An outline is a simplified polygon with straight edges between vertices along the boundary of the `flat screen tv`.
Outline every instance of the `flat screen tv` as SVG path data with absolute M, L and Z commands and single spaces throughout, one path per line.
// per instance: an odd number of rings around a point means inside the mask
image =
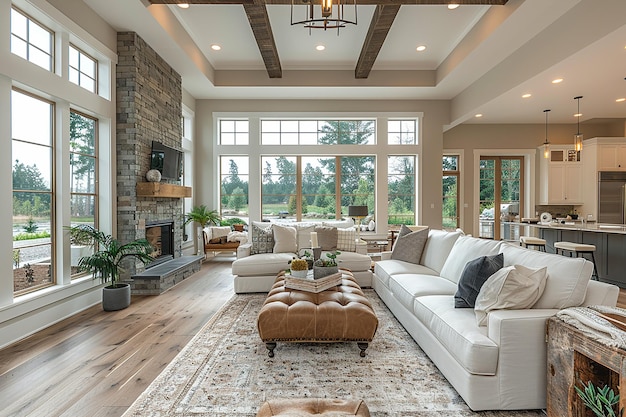
M 161 175 L 163 179 L 179 180 L 182 174 L 182 152 L 170 147 L 164 145 L 156 141 L 152 141 L 152 146 L 150 169 L 156 169 L 161 172 Z

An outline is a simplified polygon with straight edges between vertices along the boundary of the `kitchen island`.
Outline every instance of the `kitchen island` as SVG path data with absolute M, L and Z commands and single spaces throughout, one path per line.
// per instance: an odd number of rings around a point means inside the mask
M 546 252 L 555 253 L 554 242 L 565 241 L 596 245 L 595 257 L 597 273 L 600 281 L 607 282 L 626 288 L 626 225 L 621 225 L 573 222 L 552 222 L 548 224 L 536 224 L 507 222 L 506 225 L 520 228 L 520 235 L 541 237 L 546 240 Z

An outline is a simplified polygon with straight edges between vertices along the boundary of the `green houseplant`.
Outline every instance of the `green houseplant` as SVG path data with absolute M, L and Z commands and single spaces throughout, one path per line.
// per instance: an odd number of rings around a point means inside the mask
M 197 242 L 197 255 L 201 256 L 204 255 L 204 234 L 203 229 L 208 225 L 212 224 L 216 226 L 220 224 L 221 217 L 216 210 L 210 210 L 204 205 L 203 205 L 193 207 L 191 211 L 186 214 L 186 219 L 184 223 L 185 225 L 191 222 L 195 222 L 200 226 L 197 232 L 196 238 Z
M 209 210 L 205 205 L 202 205 L 191 208 L 193 209 L 186 215 L 185 225 L 191 222 L 196 222 L 203 228 L 211 224 L 216 225 L 220 224 L 221 217 L 216 210 Z
M 327 252 L 325 256 L 326 256 L 327 260 L 322 258 L 315 260 L 313 265 L 314 275 L 314 279 L 322 278 L 335 273 L 338 272 L 337 256 L 341 253 L 335 249 L 335 251 Z
M 586 386 L 581 380 L 583 390 L 577 386 L 574 387 L 577 393 L 582 400 L 586 407 L 590 409 L 597 417 L 617 417 L 622 416 L 624 410 L 615 411 L 616 407 L 619 403 L 619 394 L 616 395 L 614 391 L 607 384 L 602 388 L 597 387 L 590 380 Z
M 150 254 L 155 250 L 146 239 L 138 239 L 122 245 L 117 239 L 100 231 L 89 225 L 80 225 L 69 228 L 70 240 L 91 246 L 94 251 L 89 255 L 81 257 L 78 262 L 78 268 L 93 274 L 94 279 L 99 278 L 102 283 L 111 283 L 103 288 L 102 306 L 105 311 L 111 311 L 123 309 L 130 305 L 130 284 L 120 282 L 121 262 L 127 258 L 134 258 L 144 263 L 152 262 L 153 258 Z

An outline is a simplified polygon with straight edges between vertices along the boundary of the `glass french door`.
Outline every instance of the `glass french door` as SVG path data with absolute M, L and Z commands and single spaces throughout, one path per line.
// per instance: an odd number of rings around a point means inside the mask
M 510 223 L 519 222 L 523 209 L 523 157 L 509 156 L 504 157 L 494 156 L 481 156 L 479 170 L 479 193 L 479 237 L 497 240 L 519 240 L 519 226 Z

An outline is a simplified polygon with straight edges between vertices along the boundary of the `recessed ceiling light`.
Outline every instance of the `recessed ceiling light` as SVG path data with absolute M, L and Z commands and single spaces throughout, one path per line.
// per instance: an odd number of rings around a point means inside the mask
M 580 117 L 584 114 L 580 113 L 577 113 L 572 116 L 576 117 Z
M 217 51 L 221 50 L 221 46 L 217 44 L 212 44 L 211 47 L 212 50 Z
M 416 51 L 421 52 L 425 50 L 426 50 L 426 46 L 425 45 L 421 45 L 417 47 L 416 50 Z
M 525 93 L 527 94 L 523 94 L 522 97 L 523 98 L 530 98 L 532 95 L 529 93 Z
M 626 98 L 620 98 L 616 99 L 616 102 L 622 102 L 626 101 Z
M 453 10 L 459 7 L 459 4 L 453 3 L 449 4 L 447 5 L 449 6 L 447 6 L 449 10 Z
M 552 82 L 553 84 L 557 84 L 562 82 L 563 80 L 563 78 L 556 78 L 558 79 L 554 79 Z
M 479 113 L 474 116 L 477 118 L 483 117 L 483 114 Z
M 177 7 L 184 9 L 186 9 L 190 7 L 188 3 L 180 3 L 176 5 L 179 6 Z
M 323 45 L 318 45 L 314 48 L 318 51 L 322 51 L 325 50 L 325 46 Z

